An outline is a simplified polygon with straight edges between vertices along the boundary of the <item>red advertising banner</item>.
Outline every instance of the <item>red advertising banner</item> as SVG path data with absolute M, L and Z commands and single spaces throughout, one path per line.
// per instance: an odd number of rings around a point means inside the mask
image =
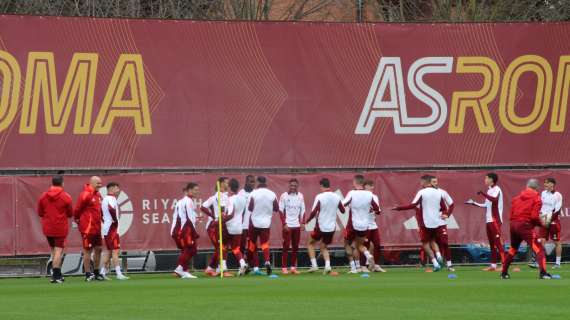
M 122 248 L 126 250 L 156 250 L 175 249 L 175 245 L 169 235 L 173 206 L 182 195 L 181 189 L 184 184 L 191 181 L 198 182 L 201 190 L 200 201 L 205 200 L 214 193 L 214 186 L 217 175 L 213 174 L 185 175 L 181 174 L 146 174 L 136 175 L 103 176 L 103 184 L 114 181 L 121 184 L 123 192 L 118 199 L 120 206 L 120 231 Z M 0 239 L 0 255 L 42 254 L 50 252 L 41 230 L 39 219 L 35 211 L 37 199 L 43 190 L 47 189 L 51 180 L 47 177 L 15 177 L 0 181 L 0 199 L 3 204 L 0 212 L 2 220 Z M 411 202 L 419 186 L 419 173 L 403 172 L 366 173 L 366 177 L 374 180 L 384 213 L 377 219 L 380 229 L 383 244 L 387 246 L 419 245 L 418 233 L 413 211 L 397 212 L 389 210 L 393 205 Z M 462 204 L 470 197 L 483 202 L 481 197 L 477 198 L 476 191 L 485 190 L 483 182 L 485 172 L 463 171 L 430 172 L 438 176 L 441 187 L 448 191 L 458 205 L 448 223 L 450 241 L 455 244 L 486 243 L 485 222 L 485 209 Z M 523 189 L 528 178 L 535 177 L 541 180 L 551 175 L 558 180 L 559 191 L 565 196 L 570 185 L 570 171 L 499 171 L 499 183 L 505 196 L 505 210 L 503 217 L 507 221 L 511 198 Z M 344 196 L 352 187 L 352 173 L 323 173 L 294 175 L 300 181 L 300 190 L 305 196 L 306 206 L 309 211 L 319 190 L 318 180 L 323 177 L 330 177 L 333 190 Z M 267 185 L 279 195 L 287 190 L 288 180 L 294 176 L 269 174 Z M 75 200 L 88 177 L 78 176 L 66 176 L 65 187 Z M 281 248 L 281 223 L 276 215 L 272 224 L 270 245 L 274 248 Z M 342 232 L 347 220 L 347 215 L 338 213 L 337 226 L 333 245 L 342 246 Z M 205 231 L 205 220 L 200 220 L 197 227 L 200 236 L 198 249 L 212 249 Z M 570 215 L 565 204 L 562 213 L 562 241 L 569 241 Z M 69 251 L 78 251 L 80 247 L 79 230 L 71 228 L 68 241 Z M 310 223 L 302 234 L 302 246 L 314 225 Z M 508 240 L 508 222 L 503 227 L 503 234 Z M 226 175 L 237 178 L 243 183 L 244 175 Z
M 0 203 L 2 204 L 0 207 L 0 231 L 0 256 L 9 255 L 13 255 L 16 251 L 16 244 L 15 240 L 17 227 L 16 221 L 15 198 L 16 193 L 15 190 L 15 179 L 11 177 L 0 177 Z
M 570 80 L 570 23 L 467 24 L 373 24 L 250 22 L 215 22 L 0 16 L 0 168 L 283 168 L 394 167 L 541 164 L 569 164 L 570 136 L 566 125 Z

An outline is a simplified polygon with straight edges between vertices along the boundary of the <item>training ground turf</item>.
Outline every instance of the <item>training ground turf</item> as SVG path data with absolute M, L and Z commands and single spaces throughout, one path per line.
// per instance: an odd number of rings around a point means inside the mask
M 511 273 L 512 280 L 499 280 L 499 273 L 481 272 L 479 267 L 457 267 L 457 279 L 448 279 L 448 272 L 426 273 L 414 268 L 390 269 L 384 274 L 371 274 L 369 278 L 345 274 L 345 269 L 338 269 L 340 276 L 325 276 L 318 274 L 287 275 L 276 278 L 257 276 L 224 279 L 200 277 L 194 280 L 180 280 L 169 274 L 149 275 L 131 275 L 131 280 L 85 283 L 81 277 L 68 277 L 63 285 L 50 284 L 46 278 L 0 279 L 0 320 L 23 319 L 161 319 L 226 319 L 230 320 L 245 319 L 284 319 L 293 320 L 316 319 L 481 319 L 568 319 L 570 315 L 570 264 L 559 270 L 548 270 L 562 277 L 558 280 L 537 280 L 537 271 L 521 265 L 522 272 Z

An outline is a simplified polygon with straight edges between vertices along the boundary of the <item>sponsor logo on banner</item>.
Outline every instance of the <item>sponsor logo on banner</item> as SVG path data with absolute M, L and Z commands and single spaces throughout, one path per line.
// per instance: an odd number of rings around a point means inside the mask
M 173 198 L 145 198 L 141 200 L 142 214 L 142 223 L 146 225 L 151 224 L 171 224 L 172 220 L 172 215 L 174 211 L 175 206 L 179 199 Z M 198 199 L 196 202 L 197 209 L 198 207 L 197 214 L 199 219 L 198 224 L 201 222 L 202 213 L 199 209 L 202 203 L 202 199 Z

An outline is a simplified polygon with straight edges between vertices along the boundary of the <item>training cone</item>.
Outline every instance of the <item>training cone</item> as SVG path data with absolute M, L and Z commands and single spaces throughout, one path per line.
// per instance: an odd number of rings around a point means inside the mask
M 279 276 L 275 274 L 273 274 L 268 277 L 270 278 L 278 278 Z
M 370 277 L 369 274 L 365 273 L 364 273 L 360 276 L 363 278 L 369 278 Z
M 457 275 L 455 274 L 449 274 L 448 277 L 450 279 L 456 279 L 457 277 Z

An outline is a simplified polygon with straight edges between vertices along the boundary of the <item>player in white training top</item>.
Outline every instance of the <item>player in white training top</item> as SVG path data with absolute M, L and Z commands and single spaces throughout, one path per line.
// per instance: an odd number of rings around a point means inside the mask
M 100 273 L 105 279 L 110 279 L 106 276 L 107 270 L 107 266 L 112 255 L 112 263 L 115 268 L 116 276 L 117 280 L 128 280 L 129 278 L 123 275 L 121 271 L 121 266 L 119 258 L 120 240 L 118 230 L 119 218 L 119 207 L 117 202 L 117 198 L 121 192 L 119 184 L 112 182 L 106 185 L 107 194 L 104 198 L 101 205 L 103 221 L 103 234 L 107 250 L 106 254 L 103 257 L 103 264 Z
M 250 217 L 251 213 L 248 209 L 249 198 L 250 194 L 254 189 L 255 185 L 255 176 L 251 175 L 246 175 L 245 182 L 243 188 L 239 191 L 238 195 L 242 196 L 246 201 L 246 207 L 244 210 L 242 220 L 242 235 L 241 240 L 240 249 L 246 261 L 248 260 L 247 256 L 247 252 L 248 248 L 247 248 L 249 233 L 250 221 Z
M 410 204 L 401 206 L 394 207 L 393 210 L 399 211 L 404 210 L 416 210 L 419 204 L 418 224 L 420 227 L 420 237 L 424 250 L 429 256 L 433 264 L 433 271 L 441 271 L 441 266 L 434 254 L 431 247 L 431 242 L 438 239 L 438 235 L 444 230 L 441 227 L 446 208 L 442 193 L 431 185 L 431 175 L 425 175 L 421 177 L 420 182 L 422 189 L 419 190 Z
M 316 217 L 316 224 L 314 229 L 309 238 L 307 247 L 311 263 L 311 267 L 307 272 L 314 272 L 318 270 L 315 249 L 316 244 L 320 241 L 320 247 L 321 253 L 325 260 L 325 265 L 324 274 L 328 274 L 332 272 L 330 261 L 330 255 L 328 250 L 328 246 L 332 241 L 336 226 L 337 211 L 345 212 L 345 208 L 342 204 L 342 199 L 330 189 L 330 182 L 328 178 L 324 178 L 319 181 L 321 192 L 316 197 L 309 217 L 304 221 L 304 225 Z
M 560 268 L 561 262 L 562 247 L 561 242 L 561 233 L 560 214 L 562 209 L 563 199 L 562 195 L 556 190 L 556 180 L 550 177 L 545 179 L 544 186 L 545 190 L 541 194 L 542 205 L 541 212 L 541 219 L 545 226 L 540 227 L 539 236 L 541 242 L 544 246 L 547 241 L 551 240 L 555 242 L 555 248 L 556 260 L 554 268 Z
M 431 182 L 432 186 L 440 191 L 442 195 L 446 208 L 446 215 L 442 217 L 440 224 L 440 228 L 443 230 L 437 234 L 438 236 L 434 244 L 432 240 L 432 248 L 436 247 L 439 249 L 436 253 L 436 258 L 440 260 L 443 265 L 443 258 L 445 258 L 448 271 L 454 272 L 455 270 L 452 265 L 451 252 L 449 245 L 447 225 L 448 218 L 450 217 L 453 212 L 455 204 L 453 200 L 447 191 L 439 187 L 438 178 L 434 176 L 431 176 Z M 441 256 L 443 252 L 443 257 Z M 441 253 L 438 251 L 441 250 Z
M 257 242 L 258 238 L 265 262 L 265 267 L 268 275 L 272 274 L 272 268 L 270 258 L 270 248 L 269 244 L 272 219 L 274 214 L 279 214 L 279 209 L 277 197 L 274 192 L 268 189 L 265 176 L 257 176 L 258 187 L 250 195 L 248 208 L 251 213 L 251 225 L 249 237 L 249 251 L 248 255 L 250 256 L 254 266 L 254 273 L 259 275 L 259 259 L 257 253 Z
M 246 205 L 246 199 L 238 194 L 237 193 L 239 189 L 239 182 L 235 179 L 229 179 L 229 194 L 227 215 L 225 215 L 223 219 L 228 233 L 228 238 L 224 240 L 226 244 L 230 248 L 236 259 L 240 263 L 239 274 L 240 276 L 244 275 L 247 268 L 247 265 L 244 259 L 240 248 L 242 232 L 242 221 L 243 215 Z M 226 269 L 227 265 L 223 267 Z
M 363 190 L 364 179 L 362 179 L 362 184 L 356 186 L 360 189 L 349 191 L 342 203 L 345 207 L 351 206 L 350 207 L 352 222 L 352 227 L 355 235 L 354 244 L 355 249 L 353 253 L 355 262 L 359 260 L 360 254 L 364 254 L 367 260 L 369 266 L 374 266 L 375 264 L 373 255 L 368 250 L 364 244 L 368 233 L 369 217 L 370 211 L 377 214 L 381 213 L 379 207 L 375 201 L 372 192 Z
M 299 183 L 297 179 L 294 178 L 289 180 L 289 190 L 281 195 L 279 201 L 279 207 L 283 229 L 282 234 L 283 240 L 282 263 L 282 273 L 287 274 L 289 273 L 287 264 L 289 249 L 292 248 L 291 255 L 291 274 L 300 274 L 297 270 L 297 257 L 299 246 L 301 231 L 301 222 L 305 213 L 305 202 L 303 194 L 298 191 Z
M 491 252 L 491 262 L 490 266 L 483 269 L 483 271 L 488 271 L 493 272 L 498 271 L 497 266 L 499 259 L 502 264 L 506 258 L 503 243 L 501 230 L 503 219 L 503 194 L 501 188 L 497 185 L 499 177 L 496 173 L 492 172 L 485 176 L 484 182 L 487 187 L 486 194 L 482 191 L 477 192 L 477 194 L 484 197 L 485 199 L 484 203 L 478 203 L 471 199 L 467 200 L 466 204 L 477 206 L 485 209 L 486 231 Z
M 220 253 L 219 244 L 219 233 L 218 218 L 221 214 L 226 212 L 228 201 L 228 184 L 229 178 L 225 177 L 220 177 L 217 181 L 220 185 L 220 194 L 218 198 L 217 186 L 214 189 L 214 194 L 204 202 L 202 204 L 201 211 L 209 217 L 206 224 L 206 230 L 209 238 L 215 250 L 213 255 L 205 272 L 208 275 L 213 277 L 218 276 L 220 268 L 219 267 L 219 256 L 221 253 L 224 257 L 224 252 Z M 231 277 L 231 273 L 225 273 L 224 276 Z M 224 258 L 222 262 L 222 267 L 226 263 Z M 228 235 L 222 234 L 223 238 Z M 223 270 L 227 270 L 228 269 L 222 268 Z
M 380 266 L 381 248 L 381 241 L 380 232 L 376 221 L 378 216 L 375 212 L 369 212 L 369 219 L 367 239 L 367 247 L 372 246 L 373 248 L 372 252 L 374 257 L 375 265 L 370 267 L 369 265 L 370 271 L 377 272 L 387 272 Z M 373 180 L 364 180 L 364 189 L 373 193 L 373 197 L 376 204 L 380 207 L 380 203 L 379 196 L 374 193 L 375 186 Z M 363 262 L 361 258 L 361 263 Z
M 196 201 L 199 195 L 199 189 L 198 184 L 191 182 L 186 185 L 184 189 L 186 193 L 184 197 L 177 202 L 175 208 L 175 219 L 173 219 L 173 225 L 171 229 L 171 234 L 177 245 L 180 250 L 180 254 L 178 259 L 177 268 L 173 271 L 182 279 L 195 279 L 196 277 L 188 272 L 188 264 L 197 252 L 197 241 L 199 236 L 196 230 L 196 221 L 198 214 L 198 208 Z

